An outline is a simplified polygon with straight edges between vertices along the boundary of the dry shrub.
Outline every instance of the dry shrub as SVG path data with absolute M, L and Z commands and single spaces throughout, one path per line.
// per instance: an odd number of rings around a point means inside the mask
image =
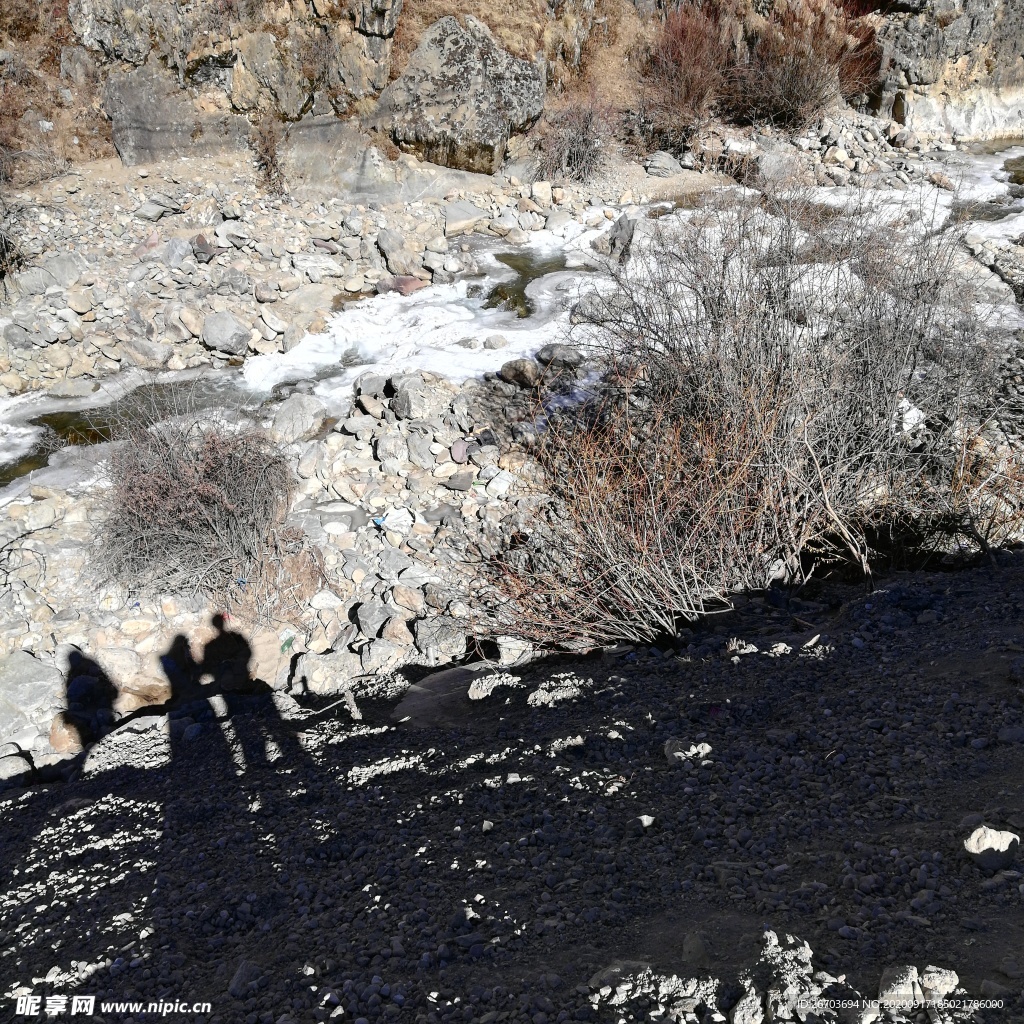
M 564 101 L 556 108 L 545 112 L 544 119 L 538 130 L 540 145 L 540 174 L 543 179 L 565 178 L 584 183 L 596 174 L 603 162 L 614 133 L 614 121 L 612 109 L 592 94 L 583 98 L 571 98 Z
M 285 135 L 285 126 L 280 118 L 270 113 L 264 113 L 252 126 L 250 140 L 258 171 L 261 177 L 263 186 L 267 191 L 275 194 L 284 191 L 284 176 L 280 161 L 280 147 Z
M 532 454 L 545 471 L 547 497 L 522 516 L 513 538 L 477 567 L 483 632 L 514 635 L 542 645 L 595 645 L 675 634 L 686 621 L 728 605 L 731 593 L 804 578 L 824 562 L 841 558 L 869 573 L 882 537 L 902 536 L 920 549 L 983 551 L 1019 532 L 1024 521 L 1024 481 L 1019 458 L 991 436 L 997 389 L 991 356 L 995 338 L 956 272 L 956 239 L 888 221 L 864 207 L 839 217 L 820 213 L 804 196 L 776 194 L 756 203 L 725 199 L 667 222 L 640 221 L 629 262 L 613 269 L 614 288 L 583 300 L 573 315 L 604 370 L 589 399 L 550 415 Z
M 109 461 L 110 487 L 107 514 L 102 531 L 102 555 L 107 576 L 134 592 L 170 592 L 200 593 L 226 600 L 263 591 L 284 554 L 293 554 L 298 539 L 288 537 L 282 527 L 289 508 L 292 480 L 285 458 L 266 435 L 254 428 L 238 428 L 191 413 L 158 423 L 138 422 L 118 429 L 119 442 Z
M 742 123 L 767 122 L 790 128 L 803 126 L 841 99 L 867 91 L 876 79 L 879 62 L 871 26 L 852 17 L 841 3 L 830 0 L 801 0 L 773 9 L 764 18 L 747 14 L 736 0 L 709 0 L 701 5 L 683 4 L 668 13 L 644 64 L 646 84 L 642 105 L 652 144 L 674 149 L 687 142 L 717 115 Z
M 27 41 L 40 31 L 41 6 L 36 0 L 5 0 L 0 7 L 0 39 L 5 39 L 15 43 Z
M 20 269 L 24 261 L 24 255 L 18 240 L 21 233 L 18 211 L 5 200 L 0 193 L 0 296 L 6 296 L 8 279 Z M 0 181 L 4 180 L 0 174 Z
M 661 147 L 676 149 L 710 120 L 729 89 L 736 56 L 726 37 L 726 31 L 718 9 L 711 6 L 704 8 L 682 6 L 668 13 L 648 60 L 647 73 L 652 89 L 646 103 Z
M 839 11 L 825 13 L 788 7 L 775 12 L 758 31 L 751 33 L 734 73 L 726 100 L 731 116 L 743 123 L 768 122 L 787 127 L 802 127 L 843 98 L 849 98 L 870 88 L 878 67 L 872 36 L 861 31 L 851 35 L 852 26 Z

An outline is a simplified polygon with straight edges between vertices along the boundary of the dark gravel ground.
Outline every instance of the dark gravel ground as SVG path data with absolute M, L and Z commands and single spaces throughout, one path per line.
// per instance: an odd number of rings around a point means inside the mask
M 1024 1022 L 1024 878 L 1015 867 L 989 876 L 967 859 L 961 844 L 977 822 L 1020 832 L 1024 824 L 1024 557 L 1014 553 L 995 566 L 954 573 L 895 575 L 874 589 L 827 584 L 810 599 L 753 599 L 680 652 L 643 651 L 506 670 L 519 679 L 474 702 L 461 695 L 423 702 L 412 721 L 393 723 L 394 700 L 362 700 L 363 721 L 350 721 L 343 705 L 308 713 L 290 701 L 237 697 L 114 734 L 92 751 L 76 781 L 0 794 L 0 1021 L 17 1020 L 15 994 L 95 994 L 102 1000 L 209 1000 L 213 1011 L 173 1019 L 269 1024 L 319 1020 L 532 1022 L 661 1019 L 658 999 L 636 987 L 618 1001 L 587 981 L 615 960 L 644 961 L 650 978 L 710 979 L 724 1015 L 743 991 L 736 979 L 756 969 L 766 927 L 809 942 L 815 965 L 873 997 L 886 966 L 951 967 L 968 993 L 1002 999 L 1004 1007 L 934 1019 Z M 670 765 L 665 742 L 710 745 L 711 751 Z M 677 1019 L 724 1020 L 713 1005 L 696 1005 Z M 103 1012 L 94 1020 L 151 1020 L 131 1011 Z M 921 1010 L 883 1019 L 928 1020 Z

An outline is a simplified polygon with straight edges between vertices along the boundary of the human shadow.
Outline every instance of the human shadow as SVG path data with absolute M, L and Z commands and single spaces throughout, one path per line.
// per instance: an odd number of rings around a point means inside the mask
M 169 686 L 167 700 L 116 719 L 117 686 L 101 666 L 102 651 L 93 659 L 76 650 L 69 659 L 65 716 L 68 735 L 83 745 L 80 753 L 65 765 L 68 782 L 36 787 L 11 802 L 0 797 L 0 933 L 18 935 L 18 944 L 0 952 L 0 985 L 20 984 L 35 964 L 62 965 L 96 963 L 115 947 L 126 960 L 143 961 L 160 976 L 210 963 L 222 947 L 240 946 L 270 974 L 280 951 L 265 947 L 264 934 L 295 898 L 281 864 L 300 865 L 326 838 L 324 830 L 284 841 L 276 836 L 277 818 L 298 802 L 336 801 L 298 737 L 298 724 L 282 715 L 270 686 L 254 676 L 252 643 L 222 616 L 213 617 L 214 635 L 201 647 L 178 633 L 159 660 Z M 115 981 L 106 970 L 81 982 L 76 991 L 131 1000 L 134 987 L 130 977 Z M 35 986 L 39 996 L 66 991 L 54 986 Z M 216 869 L 219 883 L 208 887 L 209 870 Z M 50 909 L 44 918 L 35 909 L 45 902 Z M 76 879 L 74 896 L 67 893 L 70 878 Z
M 76 647 L 69 652 L 65 684 L 65 709 L 57 718 L 57 726 L 51 733 L 51 740 L 59 750 L 83 751 L 109 732 L 116 724 L 114 705 L 117 695 L 117 687 L 99 663 Z

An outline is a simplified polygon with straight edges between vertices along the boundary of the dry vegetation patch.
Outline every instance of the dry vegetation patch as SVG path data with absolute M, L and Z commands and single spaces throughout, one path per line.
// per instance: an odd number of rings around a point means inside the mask
M 141 421 L 127 422 L 114 432 L 118 442 L 109 460 L 109 486 L 106 517 L 101 534 L 103 568 L 107 577 L 134 592 L 202 593 L 230 607 L 242 607 L 251 615 L 264 616 L 283 606 L 292 590 L 319 586 L 318 560 L 299 538 L 284 527 L 294 485 L 286 458 L 262 430 L 189 410 L 186 401 L 180 414 L 164 420 L 141 416 Z
M 679 150 L 717 118 L 743 124 L 766 123 L 794 129 L 804 126 L 839 101 L 864 94 L 875 83 L 881 63 L 871 19 L 856 16 L 843 0 L 791 0 L 777 5 L 766 14 L 758 14 L 740 0 L 710 0 L 704 4 L 684 3 L 668 11 L 653 42 L 638 56 L 643 72 L 639 109 L 648 147 Z
M 743 204 L 728 196 L 673 222 L 640 222 L 629 263 L 613 268 L 614 288 L 583 300 L 574 315 L 602 369 L 602 378 L 584 402 L 544 414 L 544 428 L 531 454 L 545 471 L 545 493 L 494 557 L 478 566 L 477 606 L 491 609 L 482 629 L 548 646 L 602 644 L 675 634 L 688 620 L 729 604 L 729 594 L 804 577 L 829 561 L 843 560 L 868 573 L 880 552 L 899 542 L 915 552 L 931 549 L 977 553 L 1018 534 L 1024 522 L 1024 484 L 1019 457 L 991 430 L 996 408 L 995 337 L 956 271 L 956 239 L 877 216 L 865 206 L 840 217 L 825 215 L 798 194 L 779 194 Z
M 43 180 L 64 170 L 70 160 L 82 161 L 112 154 L 109 124 L 99 112 L 96 82 L 69 82 L 61 77 L 62 54 L 76 41 L 68 16 L 68 0 L 6 0 L 0 7 L 0 50 L 6 50 L 6 59 L 0 61 L 0 181 L 13 180 L 22 183 Z

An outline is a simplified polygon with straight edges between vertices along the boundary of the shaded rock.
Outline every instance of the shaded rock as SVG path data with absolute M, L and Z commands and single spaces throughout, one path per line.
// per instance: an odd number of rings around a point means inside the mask
M 438 664 L 464 657 L 466 652 L 467 640 L 465 632 L 454 620 L 444 617 L 417 620 L 412 628 L 417 650 L 433 664 Z
M 575 347 L 563 344 L 554 343 L 546 345 L 539 350 L 536 357 L 538 362 L 547 367 L 557 370 L 567 369 L 572 370 L 577 369 L 584 361 L 584 354 Z
M 386 671 L 398 667 L 407 661 L 409 653 L 406 647 L 398 645 L 387 639 L 377 639 L 366 645 L 360 650 L 360 660 L 363 673 L 374 673 Z
M 262 970 L 258 965 L 251 961 L 243 959 L 236 969 L 228 988 L 229 995 L 237 999 L 245 998 L 252 991 L 252 987 L 258 981 L 262 974 Z

